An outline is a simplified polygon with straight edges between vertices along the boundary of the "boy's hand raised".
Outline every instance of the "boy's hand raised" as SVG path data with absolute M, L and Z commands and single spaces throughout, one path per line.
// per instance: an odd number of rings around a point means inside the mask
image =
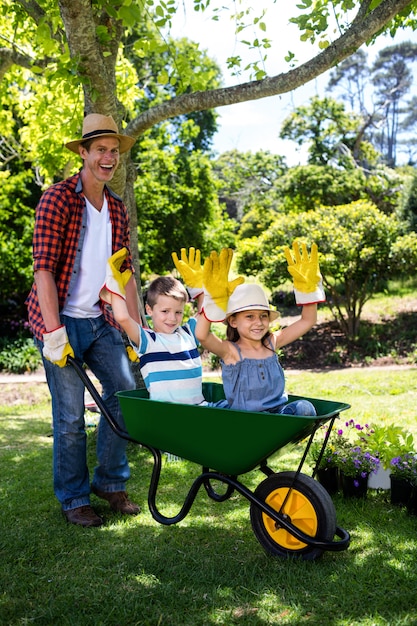
M 131 270 L 119 271 L 128 254 L 128 250 L 124 247 L 119 250 L 108 259 L 107 264 L 105 282 L 99 293 L 99 298 L 110 304 L 111 304 L 112 293 L 126 300 L 126 292 L 125 288 L 127 283 L 132 275 Z
M 187 252 L 185 248 L 181 248 L 181 259 L 178 259 L 177 252 L 172 252 L 172 259 L 177 270 L 180 274 L 185 284 L 191 299 L 195 299 L 203 293 L 203 269 L 201 263 L 201 255 L 200 250 L 190 246 L 187 258 Z

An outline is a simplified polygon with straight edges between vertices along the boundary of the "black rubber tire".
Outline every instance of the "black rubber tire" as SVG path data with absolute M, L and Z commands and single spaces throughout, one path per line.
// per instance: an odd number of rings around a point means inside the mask
M 332 499 L 322 485 L 312 478 L 303 474 L 299 474 L 284 508 L 284 512 L 292 523 L 306 534 L 322 541 L 333 541 L 336 529 L 336 513 Z M 314 560 L 322 555 L 323 549 L 312 546 L 300 541 L 282 528 L 277 528 L 275 522 L 251 502 L 250 515 L 253 532 L 260 543 L 267 552 L 275 556 L 286 558 L 300 558 L 304 560 Z M 278 511 L 293 481 L 295 472 L 288 471 L 271 475 L 260 484 L 255 491 L 255 495 Z

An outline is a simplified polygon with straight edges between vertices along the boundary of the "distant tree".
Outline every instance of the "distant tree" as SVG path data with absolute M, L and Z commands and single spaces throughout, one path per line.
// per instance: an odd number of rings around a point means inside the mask
M 283 212 L 293 211 L 302 212 L 315 209 L 323 205 L 340 205 L 352 202 L 366 197 L 366 176 L 360 168 L 343 169 L 329 165 L 301 165 L 290 168 L 279 182 L 279 189 L 282 200 L 282 208 Z
M 213 163 L 214 173 L 217 183 L 220 202 L 225 203 L 228 214 L 232 217 L 240 221 L 245 213 L 251 210 L 253 206 L 269 206 L 273 201 L 274 191 L 277 181 L 287 169 L 284 156 L 272 154 L 268 151 L 246 152 L 240 152 L 233 150 L 221 154 Z
M 403 178 L 400 173 L 381 164 L 381 156 L 366 138 L 365 128 L 366 124 L 360 115 L 346 111 L 344 103 L 330 98 L 319 98 L 314 96 L 309 103 L 298 108 L 284 120 L 281 130 L 281 137 L 294 140 L 300 145 L 307 145 L 309 165 L 291 168 L 278 180 L 281 200 L 281 210 L 304 210 L 314 208 L 321 204 L 330 205 L 346 204 L 361 199 L 368 199 L 386 213 L 391 213 L 396 209 L 403 187 Z
M 351 110 L 362 115 L 362 128 L 361 133 L 381 154 L 385 162 L 391 167 L 395 167 L 397 160 L 397 149 L 404 144 L 401 138 L 402 133 L 409 133 L 416 123 L 415 103 L 406 101 L 406 96 L 410 91 L 413 81 L 413 72 L 410 63 L 417 60 L 417 45 L 409 41 L 384 48 L 379 52 L 371 68 L 367 65 L 367 54 L 361 49 L 341 62 L 330 74 L 328 88 L 338 93 L 344 101 L 348 102 Z M 406 150 L 413 153 L 408 148 L 409 142 L 405 141 Z
M 138 213 L 139 250 L 143 276 L 148 277 L 154 273 L 162 274 L 173 267 L 171 252 L 184 247 L 194 246 L 206 252 L 215 247 L 225 247 L 234 246 L 235 238 L 234 232 L 235 224 L 225 216 L 219 204 L 210 159 L 198 149 L 190 153 L 177 145 L 171 145 L 169 141 L 170 135 L 166 132 L 165 141 L 160 137 L 142 140 L 137 164 L 139 175 L 135 190 Z M 191 134 L 193 127 L 198 133 L 198 127 L 190 120 L 185 129 Z M 164 128 L 160 128 L 161 136 Z
M 416 161 L 417 147 L 416 142 L 411 139 L 416 135 L 417 125 L 417 96 L 413 96 L 407 104 L 407 110 L 400 124 L 401 132 L 400 138 L 397 142 L 401 149 L 401 151 L 408 154 L 408 165 L 415 165 Z
M 367 61 L 367 55 L 364 50 L 360 49 L 336 66 L 330 73 L 330 78 L 327 87 L 331 90 L 338 90 L 342 99 L 349 104 L 350 110 L 360 112 L 358 113 L 367 114 L 366 97 L 366 92 L 369 85 L 369 77 L 370 73 Z
M 143 95 L 135 104 L 138 113 L 146 111 L 149 107 L 161 104 L 169 98 L 174 98 L 185 91 L 189 92 L 192 87 L 184 85 L 180 71 L 186 65 L 193 65 L 196 81 L 200 78 L 200 88 L 219 88 L 222 81 L 220 68 L 214 60 L 194 42 L 186 38 L 174 39 L 168 38 L 161 47 L 151 48 L 145 58 L 137 53 L 137 40 L 142 42 L 151 36 L 158 40 L 158 30 L 152 20 L 149 19 L 137 25 L 127 38 L 126 55 L 137 75 L 137 83 L 142 87 Z M 165 134 L 169 134 L 170 142 L 190 151 L 197 150 L 208 151 L 211 147 L 214 135 L 218 128 L 217 121 L 219 114 L 213 109 L 193 111 L 164 120 L 150 128 L 145 137 L 158 137 L 158 128 L 163 124 Z M 183 124 L 189 120 L 193 121 L 193 133 L 185 134 L 182 129 Z M 133 149 L 133 156 L 140 146 L 140 136 Z M 177 80 L 172 79 L 178 74 Z M 197 81 L 194 88 L 199 86 Z
M 315 96 L 310 99 L 308 104 L 299 107 L 285 119 L 281 127 L 280 135 L 281 139 L 291 139 L 301 146 L 308 142 L 308 164 L 321 166 L 333 164 L 344 167 L 353 167 L 357 158 L 360 148 L 357 144 L 362 138 L 360 132 L 362 121 L 361 115 L 346 111 L 344 104 L 328 97 L 322 98 Z
M 258 236 L 268 229 L 270 225 L 280 211 L 283 210 L 282 203 L 277 200 L 275 191 L 269 194 L 271 197 L 271 202 L 269 206 L 265 199 L 263 203 L 257 203 L 255 199 L 251 204 L 249 210 L 246 210 L 241 221 L 240 222 L 237 234 L 238 239 L 244 239 Z
M 410 90 L 413 80 L 413 73 L 410 67 L 410 63 L 417 60 L 417 44 L 406 42 L 385 48 L 379 52 L 372 68 L 372 82 L 376 89 L 377 105 L 382 112 L 384 122 L 377 135 L 379 142 L 379 150 L 384 155 L 386 163 L 391 167 L 395 167 L 397 156 L 397 146 L 401 115 L 407 110 L 402 104 L 405 96 Z
M 204 251 L 210 246 L 210 238 L 216 234 L 228 245 L 233 245 L 232 226 L 226 218 L 221 228 L 223 215 L 216 196 L 211 163 L 207 157 L 216 131 L 218 115 L 215 110 L 204 110 L 177 116 L 155 125 L 144 135 L 140 136 L 131 151 L 137 177 L 134 185 L 135 201 L 137 208 L 137 225 L 131 215 L 131 221 L 137 228 L 141 276 L 144 281 L 152 274 L 162 274 L 172 268 L 171 252 L 182 247 L 196 246 Z M 146 110 L 149 106 L 166 101 L 167 97 L 174 97 L 181 88 L 180 79 L 175 84 L 160 82 L 162 76 L 170 76 L 179 69 L 178 65 L 192 62 L 196 73 L 204 77 L 204 84 L 214 88 L 219 86 L 221 77 L 219 68 L 196 43 L 184 38 L 174 41 L 169 40 L 169 48 L 150 54 L 144 59 L 131 52 L 135 47 L 136 37 L 149 37 L 149 29 L 157 30 L 152 22 L 138 26 L 128 40 L 127 53 L 144 91 L 144 96 L 138 104 L 139 110 Z M 175 46 L 175 58 L 171 53 Z
M 399 212 L 400 218 L 404 220 L 408 226 L 409 229 L 417 232 L 417 173 L 414 167 L 411 174 L 409 177 L 409 181 L 405 195 L 405 201 L 403 206 Z

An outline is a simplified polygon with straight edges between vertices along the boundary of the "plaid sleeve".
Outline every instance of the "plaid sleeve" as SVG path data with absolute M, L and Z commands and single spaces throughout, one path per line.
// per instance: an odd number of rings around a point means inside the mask
M 65 284 L 69 278 L 75 257 L 82 221 L 83 203 L 79 203 L 78 194 L 74 194 L 64 183 L 58 183 L 45 191 L 37 206 L 33 239 L 34 271 L 41 270 L 49 271 L 61 276 Z
M 42 270 L 55 272 L 56 268 L 61 252 L 64 229 L 62 222 L 62 216 L 65 208 L 62 196 L 56 189 L 50 188 L 42 196 L 36 209 L 35 230 L 34 228 L 33 243 L 34 271 Z
M 36 208 L 35 226 L 33 237 L 33 249 L 34 271 L 48 271 L 54 274 L 57 286 L 59 306 L 63 306 L 66 296 L 77 249 L 82 220 L 83 208 L 84 203 L 75 191 L 78 175 L 53 185 L 44 192 Z M 35 282 L 27 299 L 29 322 L 34 335 L 41 340 L 44 330 L 44 325 L 40 310 Z

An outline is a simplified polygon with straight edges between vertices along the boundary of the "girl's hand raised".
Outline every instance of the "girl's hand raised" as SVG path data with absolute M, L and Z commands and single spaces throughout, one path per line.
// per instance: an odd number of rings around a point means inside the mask
M 294 288 L 294 292 L 297 305 L 311 304 L 315 303 L 324 302 L 326 299 L 322 284 L 322 278 L 319 267 L 317 245 L 313 243 L 311 249 L 311 255 L 309 256 L 306 244 L 302 242 L 301 253 L 300 250 L 300 244 L 295 240 L 292 246 L 293 252 L 288 246 L 284 251 L 288 264 L 288 270 L 293 278 Z

